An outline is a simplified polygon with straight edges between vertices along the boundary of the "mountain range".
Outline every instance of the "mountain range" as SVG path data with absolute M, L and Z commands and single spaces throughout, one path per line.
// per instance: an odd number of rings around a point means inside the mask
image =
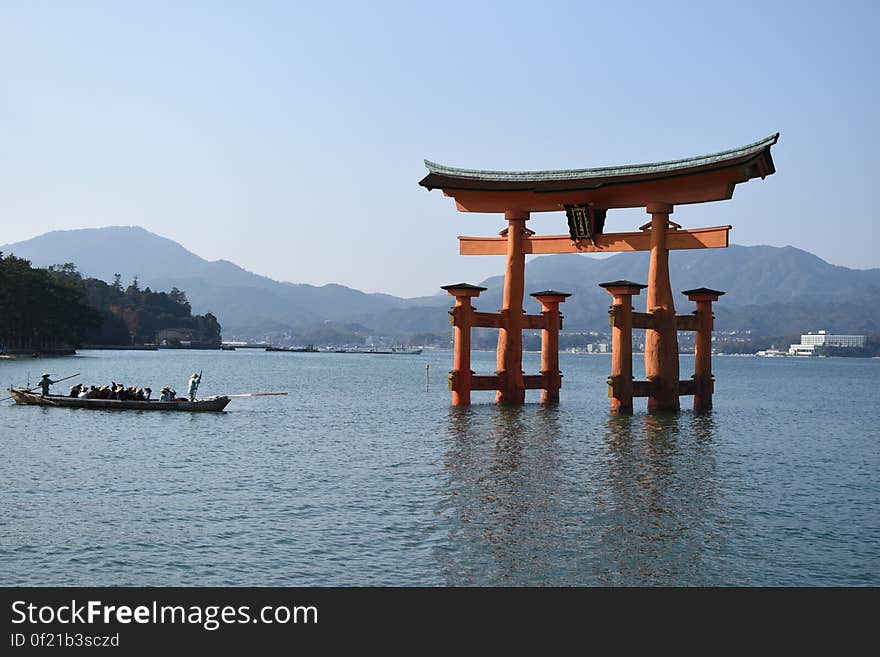
M 186 292 L 195 313 L 213 312 L 223 326 L 224 338 L 257 338 L 287 334 L 305 338 L 327 325 L 402 339 L 418 333 L 445 333 L 449 331 L 447 309 L 453 300 L 444 294 L 407 299 L 385 294 L 368 294 L 336 283 L 320 286 L 281 282 L 253 273 L 225 260 L 207 261 L 175 242 L 138 227 L 113 227 L 50 232 L 25 241 L 0 246 L 0 252 L 27 258 L 36 266 L 73 262 L 84 276 L 111 281 L 117 272 L 125 285 L 136 275 L 141 286 L 163 291 L 176 287 Z M 755 335 L 791 335 L 818 329 L 849 333 L 880 334 L 880 269 L 857 270 L 833 265 L 796 247 L 732 246 L 726 249 L 675 251 L 670 256 L 670 275 L 674 291 L 704 286 L 727 292 L 715 306 L 717 330 L 752 330 Z M 645 283 L 648 269 L 648 253 L 622 253 L 602 259 L 570 254 L 535 257 L 526 266 L 526 292 L 555 288 L 573 295 L 563 306 L 566 331 L 606 329 L 610 297 L 596 284 L 621 278 Z M 478 310 L 493 311 L 500 307 L 503 278 L 497 275 L 479 283 L 489 289 L 474 301 Z M 682 295 L 677 304 L 678 313 L 690 312 L 691 304 Z M 538 304 L 529 298 L 525 303 L 527 312 L 537 312 Z M 635 299 L 636 308 L 642 310 L 644 302 Z M 498 258 L 499 271 L 503 268 L 503 258 Z

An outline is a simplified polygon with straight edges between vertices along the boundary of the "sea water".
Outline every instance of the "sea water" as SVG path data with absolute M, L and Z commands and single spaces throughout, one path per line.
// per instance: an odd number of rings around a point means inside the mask
M 472 407 L 452 409 L 445 379 L 452 360 L 449 352 L 397 355 L 238 351 L 83 352 L 71 358 L 0 361 L 2 384 L 34 384 L 44 370 L 56 378 L 79 372 L 70 383 L 175 386 L 181 393 L 192 372 L 205 371 L 199 395 L 288 390 L 289 396 L 233 398 L 225 413 L 198 414 L 46 408 L 0 403 L 0 585 L 879 585 L 880 574 L 880 360 L 715 357 L 715 410 L 695 415 L 686 396 L 680 414 L 647 414 L 641 398 L 632 416 L 609 416 L 605 382 L 611 364 L 608 356 L 563 354 L 561 403 L 545 407 L 530 390 L 525 407 L 498 407 L 491 392 L 474 392 Z M 474 370 L 493 373 L 495 353 L 474 353 Z M 526 373 L 539 371 L 539 354 L 524 357 Z M 693 368 L 693 357 L 682 356 L 683 379 Z

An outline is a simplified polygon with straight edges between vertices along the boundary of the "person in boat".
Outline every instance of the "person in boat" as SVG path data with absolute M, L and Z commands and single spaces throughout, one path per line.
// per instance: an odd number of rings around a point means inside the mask
M 174 393 L 170 388 L 166 386 L 161 389 L 160 401 L 167 402 L 174 400 Z
M 41 396 L 45 397 L 49 395 L 49 387 L 57 382 L 50 379 L 50 373 L 43 373 L 40 382 L 36 385 L 42 389 Z
M 189 380 L 188 387 L 188 393 L 190 401 L 195 401 L 196 394 L 201 380 L 201 374 L 193 373 Z
M 70 387 L 69 397 L 74 398 L 78 398 L 83 388 L 83 384 L 77 384 Z
M 143 399 L 146 401 L 150 401 L 152 392 L 151 388 L 147 387 L 143 388 Z
M 92 394 L 96 387 L 92 385 L 91 387 L 87 389 L 86 386 L 82 386 L 80 393 L 78 394 L 78 398 L 83 399 L 87 399 L 92 398 Z

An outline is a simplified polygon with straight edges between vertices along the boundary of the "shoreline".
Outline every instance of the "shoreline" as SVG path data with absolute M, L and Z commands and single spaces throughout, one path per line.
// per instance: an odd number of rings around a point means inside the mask
M 19 350 L 7 351 L 0 353 L 0 359 L 11 360 L 26 358 L 56 357 L 65 356 L 73 356 L 77 354 L 76 350 L 72 348 L 67 349 L 45 350 Z

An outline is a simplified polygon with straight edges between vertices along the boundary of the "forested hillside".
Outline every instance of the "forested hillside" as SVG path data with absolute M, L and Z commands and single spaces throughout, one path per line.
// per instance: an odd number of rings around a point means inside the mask
M 219 346 L 221 325 L 211 313 L 193 316 L 185 293 L 175 288 L 168 292 L 141 289 L 136 278 L 124 289 L 118 274 L 110 284 L 95 278 L 83 278 L 73 263 L 36 268 L 26 259 L 0 254 L 0 351 L 43 351 L 67 349 L 85 344 L 106 345 L 124 345 L 153 343 L 165 336 L 170 343 L 187 341 L 199 346 Z

